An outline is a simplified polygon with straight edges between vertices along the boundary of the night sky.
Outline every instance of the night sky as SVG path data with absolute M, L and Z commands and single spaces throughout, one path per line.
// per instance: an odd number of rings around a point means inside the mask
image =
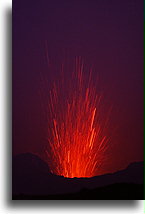
M 106 164 L 104 172 L 115 171 L 125 167 L 131 162 L 143 160 L 143 1 L 133 0 L 66 0 L 43 0 L 39 1 L 27 0 L 14 0 L 13 3 L 13 154 L 17 154 L 27 152 L 38 153 L 42 158 L 46 143 L 46 121 L 42 107 L 42 100 L 39 92 L 41 87 L 40 74 L 46 74 L 48 70 L 46 55 L 46 40 L 50 59 L 57 65 L 66 56 L 72 58 L 76 56 L 81 56 L 87 64 L 93 65 L 94 70 L 93 75 L 94 80 L 99 73 L 99 84 L 103 94 L 104 98 L 105 107 L 113 106 L 108 133 L 111 135 L 110 150 L 110 158 Z M 114 126 L 116 131 L 114 133 Z

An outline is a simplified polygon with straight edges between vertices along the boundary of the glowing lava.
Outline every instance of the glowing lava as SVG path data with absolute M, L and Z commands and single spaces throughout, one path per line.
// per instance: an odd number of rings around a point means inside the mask
M 91 69 L 88 78 L 84 74 L 84 66 L 83 62 L 80 58 L 76 58 L 74 68 L 72 74 L 69 78 L 65 78 L 63 65 L 62 68 L 62 74 L 60 79 L 54 82 L 53 86 L 49 93 L 48 112 L 49 117 L 48 124 L 48 147 L 46 151 L 50 163 L 49 166 L 53 173 L 59 175 L 72 178 L 75 177 L 91 177 L 97 175 L 97 170 L 99 170 L 102 164 L 105 157 L 105 153 L 107 146 L 107 138 L 102 133 L 102 129 L 99 123 L 98 117 L 99 112 L 98 109 L 101 96 L 96 93 L 96 89 L 93 85 L 91 78 Z

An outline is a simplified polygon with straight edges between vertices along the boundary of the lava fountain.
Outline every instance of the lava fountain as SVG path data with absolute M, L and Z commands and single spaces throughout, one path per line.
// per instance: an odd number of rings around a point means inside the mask
M 64 65 L 62 65 L 61 72 L 61 78 L 58 80 L 53 82 L 53 85 L 49 92 L 48 106 L 48 145 L 46 151 L 47 156 L 50 168 L 52 173 L 62 176 L 71 178 L 76 177 L 89 177 L 96 176 L 98 171 L 101 167 L 102 164 L 105 159 L 107 146 L 108 141 L 106 136 L 102 132 L 101 124 L 99 124 L 99 107 L 101 96 L 97 93 L 92 81 L 91 68 L 87 77 L 85 76 L 83 60 L 79 57 L 75 59 L 73 71 L 70 76 L 66 78 L 65 72 Z M 106 122 L 104 121 L 104 127 Z

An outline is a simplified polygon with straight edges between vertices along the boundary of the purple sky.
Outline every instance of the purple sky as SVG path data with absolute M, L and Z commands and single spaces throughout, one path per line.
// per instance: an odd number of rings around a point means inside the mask
M 91 0 L 70 0 L 66 1 L 62 0 L 45 0 L 39 1 L 27 0 L 23 1 L 13 0 L 13 153 L 32 152 L 42 155 L 46 144 L 46 123 L 41 105 L 41 98 L 39 95 L 39 90 L 41 86 L 40 77 L 40 73 L 47 73 L 46 49 L 45 42 L 47 39 L 49 56 L 51 60 L 57 64 L 63 59 L 65 54 L 71 58 L 78 56 L 82 56 L 85 62 L 94 66 L 94 79 L 99 75 L 99 83 L 104 95 L 106 102 L 106 107 L 113 104 L 113 109 L 110 121 L 109 134 L 113 129 L 113 127 L 117 127 L 117 131 L 112 135 L 110 151 L 111 157 L 105 169 L 111 171 L 119 169 L 134 161 L 143 160 L 143 1 L 131 0 Z

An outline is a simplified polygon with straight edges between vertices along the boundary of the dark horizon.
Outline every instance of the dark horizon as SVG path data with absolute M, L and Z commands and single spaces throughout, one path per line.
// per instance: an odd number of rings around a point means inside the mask
M 107 200 L 114 199 L 112 200 L 123 199 L 132 200 L 139 199 L 143 199 L 143 162 L 134 163 L 130 165 L 125 169 L 111 174 L 107 174 L 88 178 L 83 177 L 77 178 L 69 178 L 57 175 L 52 174 L 49 169 L 48 165 L 45 163 L 35 155 L 29 154 L 21 154 L 13 157 L 13 169 L 12 192 L 12 196 L 13 200 L 50 200 L 57 199 L 61 200 L 65 199 L 69 200 L 70 199 L 97 199 L 102 200 L 109 199 Z

